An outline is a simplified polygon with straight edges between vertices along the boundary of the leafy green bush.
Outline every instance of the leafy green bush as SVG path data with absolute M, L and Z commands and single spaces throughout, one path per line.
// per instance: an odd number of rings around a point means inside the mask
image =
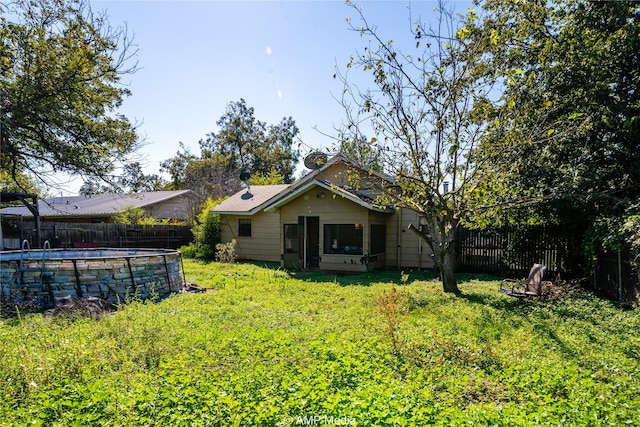
M 638 277 L 638 281 L 640 284 L 640 204 L 630 206 L 622 217 L 602 217 L 595 220 L 593 225 L 586 231 L 583 248 L 586 254 L 591 262 L 590 267 L 594 270 L 599 256 L 604 252 L 630 251 L 632 263 Z M 640 289 L 636 289 L 636 295 L 640 293 Z
M 131 207 L 115 213 L 112 216 L 114 223 L 119 224 L 142 225 L 154 225 L 158 222 L 155 218 L 147 216 L 146 211 L 142 208 Z
M 189 258 L 194 258 L 202 260 L 214 260 L 216 253 L 216 245 L 220 243 L 220 216 L 210 211 L 224 199 L 213 200 L 209 197 L 203 204 L 201 211 L 196 218 L 196 222 L 192 230 L 194 237 L 194 242 L 180 248 L 184 257 Z
M 638 277 L 638 283 L 640 283 L 640 204 L 634 206 L 629 210 L 630 214 L 626 219 L 623 229 L 626 233 L 626 240 L 631 250 L 633 266 Z M 640 293 L 640 289 L 636 289 L 636 293 Z
M 196 247 L 194 242 L 191 242 L 188 244 L 180 247 L 179 249 L 181 253 L 183 258 L 186 258 L 191 259 L 196 258 Z
M 589 261 L 591 269 L 595 268 L 598 257 L 602 252 L 614 252 L 622 249 L 625 242 L 625 232 L 623 226 L 623 219 L 619 217 L 599 217 L 593 223 L 589 229 L 585 232 L 583 246 L 583 250 Z

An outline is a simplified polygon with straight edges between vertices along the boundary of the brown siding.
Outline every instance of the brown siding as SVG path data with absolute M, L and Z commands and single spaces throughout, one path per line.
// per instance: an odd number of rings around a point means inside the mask
M 229 242 L 233 239 L 237 241 L 236 250 L 238 260 L 269 261 L 276 262 L 280 261 L 280 225 L 278 213 L 271 213 L 259 212 L 252 216 L 230 215 L 221 215 L 221 242 Z M 238 237 L 238 219 L 251 219 L 251 237 Z
M 326 270 L 357 271 L 366 271 L 375 268 L 433 268 L 433 262 L 429 257 L 431 249 L 407 228 L 412 222 L 416 227 L 419 223 L 417 214 L 410 210 L 399 211 L 392 215 L 371 211 L 353 202 L 339 196 L 335 196 L 329 191 L 322 188 L 313 188 L 288 203 L 275 213 L 260 212 L 252 216 L 223 215 L 221 236 L 223 243 L 234 239 L 238 242 L 237 251 L 239 259 L 267 261 L 280 261 L 284 252 L 282 232 L 282 224 L 298 224 L 298 216 L 319 217 L 320 221 L 319 237 L 321 262 L 320 268 Z M 370 246 L 370 224 L 386 224 L 386 254 L 379 256 L 367 265 L 361 263 L 361 255 L 324 254 L 324 224 L 355 224 L 364 224 L 363 237 L 364 253 L 368 253 Z M 252 238 L 238 237 L 238 218 L 250 218 L 252 222 Z M 335 166 L 329 170 L 340 179 L 345 169 Z M 398 241 L 402 247 L 398 251 Z
M 323 175 L 325 179 L 335 185 L 342 187 L 349 185 L 348 176 L 348 168 L 346 164 L 340 162 L 329 167 L 323 171 Z
M 357 271 L 365 271 L 369 268 L 360 261 L 363 255 L 349 255 L 323 254 L 324 242 L 324 224 L 364 224 L 363 237 L 364 248 L 368 248 L 369 236 L 369 210 L 339 196 L 335 196 L 327 190 L 319 188 L 314 188 L 282 207 L 280 211 L 282 224 L 297 223 L 299 216 L 316 216 L 320 218 L 319 242 L 321 259 L 320 268 L 326 270 Z M 280 239 L 279 247 L 282 252 L 284 251 L 282 239 Z
M 419 217 L 416 212 L 408 209 L 399 209 L 396 213 L 389 218 L 387 224 L 387 248 L 386 267 L 402 269 L 405 268 L 433 268 L 434 264 L 430 257 L 432 250 L 427 244 L 414 233 L 408 229 L 409 223 L 419 228 Z
M 145 209 L 148 215 L 155 218 L 168 218 L 180 220 L 186 220 L 193 211 L 198 202 L 192 198 L 183 196 L 180 196 L 164 202 L 156 204 Z

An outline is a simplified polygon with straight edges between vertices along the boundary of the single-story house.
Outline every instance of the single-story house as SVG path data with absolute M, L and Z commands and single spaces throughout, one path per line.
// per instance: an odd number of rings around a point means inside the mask
M 38 201 L 38 209 L 42 223 L 48 221 L 83 223 L 112 223 L 114 214 L 132 208 L 143 208 L 147 216 L 159 219 L 168 219 L 174 221 L 183 221 L 193 214 L 202 201 L 202 197 L 190 190 L 180 190 L 178 191 L 166 191 L 144 192 L 129 194 L 106 194 L 53 197 Z M 5 208 L 0 210 L 0 216 L 7 216 L 20 217 L 26 220 L 33 219 L 33 214 L 25 205 Z
M 371 189 L 364 188 L 354 189 L 350 184 L 350 174 L 358 173 L 365 177 L 373 172 L 339 154 L 318 167 L 299 180 L 289 185 L 250 186 L 232 196 L 212 209 L 221 216 L 221 241 L 227 243 L 235 238 L 237 259 L 280 262 L 284 268 L 359 272 L 382 268 L 432 268 L 431 250 L 422 239 L 408 230 L 409 223 L 419 226 L 421 218 L 415 211 L 377 205 Z

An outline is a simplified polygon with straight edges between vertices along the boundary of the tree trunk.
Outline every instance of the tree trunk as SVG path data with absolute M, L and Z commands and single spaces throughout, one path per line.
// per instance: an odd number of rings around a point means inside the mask
M 461 293 L 457 285 L 456 275 L 455 268 L 456 261 L 455 250 L 454 252 L 450 246 L 441 256 L 441 267 L 439 267 L 441 279 L 443 283 L 443 290 L 446 292 L 453 293 L 457 295 Z
M 438 269 L 443 285 L 444 292 L 453 293 L 457 295 L 462 294 L 457 285 L 456 274 L 456 258 L 455 249 L 457 234 L 457 223 L 451 221 L 452 225 L 445 232 L 438 234 L 442 228 L 438 229 L 435 225 L 433 228 L 429 228 L 430 224 L 426 224 L 429 230 L 426 234 L 410 223 L 409 229 L 415 233 L 427 242 L 434 252 L 435 258 L 434 260 Z M 434 220 L 432 223 L 436 225 Z
M 456 274 L 456 247 L 458 227 L 459 221 L 452 212 L 446 217 L 441 218 L 442 226 L 440 227 L 441 237 L 444 242 L 442 254 L 442 263 L 443 267 L 441 271 L 441 276 L 444 291 L 458 295 L 461 293 L 457 285 Z

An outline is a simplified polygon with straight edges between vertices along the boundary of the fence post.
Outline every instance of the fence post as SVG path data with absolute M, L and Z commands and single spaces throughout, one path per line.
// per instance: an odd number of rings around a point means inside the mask
M 623 293 L 622 274 L 622 264 L 621 253 L 621 249 L 618 249 L 618 282 L 619 298 L 619 302 L 623 302 Z

